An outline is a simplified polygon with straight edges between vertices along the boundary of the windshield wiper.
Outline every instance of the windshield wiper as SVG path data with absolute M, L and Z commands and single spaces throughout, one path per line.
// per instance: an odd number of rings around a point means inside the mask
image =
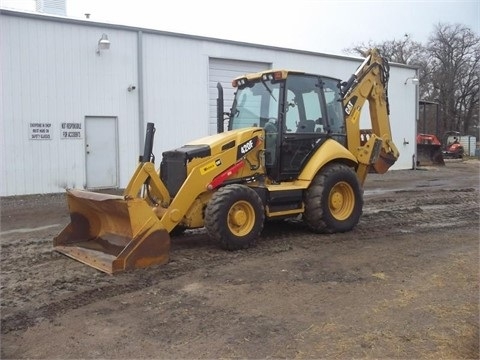
M 274 100 L 277 101 L 273 94 L 272 90 L 270 89 L 263 79 L 261 79 L 261 81 L 262 83 L 269 93 Z

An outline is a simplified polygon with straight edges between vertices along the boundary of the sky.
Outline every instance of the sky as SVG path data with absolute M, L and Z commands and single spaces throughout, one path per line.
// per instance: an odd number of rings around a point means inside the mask
M 77 19 L 85 19 L 85 13 L 90 14 L 89 21 L 104 22 L 229 40 L 340 55 L 347 54 L 344 50 L 363 43 L 402 39 L 406 34 L 414 41 L 426 44 L 437 23 L 460 24 L 467 26 L 480 36 L 480 0 L 317 0 L 66 0 L 66 16 Z M 28 11 L 35 11 L 35 0 L 0 0 L 0 7 Z

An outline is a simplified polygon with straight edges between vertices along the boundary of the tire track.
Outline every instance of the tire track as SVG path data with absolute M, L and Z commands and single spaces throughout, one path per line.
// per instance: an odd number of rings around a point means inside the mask
M 379 239 L 403 232 L 426 233 L 446 225 L 450 228 L 460 228 L 479 223 L 478 190 L 470 188 L 453 190 L 432 191 L 427 189 L 396 192 L 380 198 L 366 196 L 364 212 L 359 224 L 352 232 L 330 235 L 320 235 L 309 232 L 304 224 L 298 221 L 276 222 L 266 225 L 256 247 L 236 252 L 226 252 L 218 248 L 216 244 L 206 238 L 205 230 L 193 231 L 174 239 L 172 249 L 172 260 L 168 265 L 155 267 L 142 271 L 135 271 L 112 277 L 58 255 L 48 255 L 51 250 L 51 239 L 26 242 L 23 247 L 7 247 L 8 254 L 2 253 L 2 277 L 4 281 L 2 288 L 2 308 L 8 308 L 8 312 L 2 311 L 1 334 L 5 334 L 15 331 L 23 331 L 46 319 L 52 321 L 57 317 L 69 311 L 80 308 L 101 300 L 138 291 L 181 276 L 199 269 L 210 269 L 250 257 L 259 258 L 291 250 L 296 247 L 303 249 L 314 249 L 320 246 L 334 246 L 339 243 L 346 243 L 364 239 Z M 20 268 L 24 269 L 23 282 L 19 283 L 15 271 Z

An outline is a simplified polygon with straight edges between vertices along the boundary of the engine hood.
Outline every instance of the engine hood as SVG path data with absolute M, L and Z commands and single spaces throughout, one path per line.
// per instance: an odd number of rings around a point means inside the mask
M 224 151 L 238 146 L 246 141 L 255 137 L 263 137 L 263 129 L 258 127 L 249 127 L 240 129 L 232 130 L 221 133 L 216 134 L 191 141 L 184 145 L 186 147 L 192 146 L 197 147 L 208 147 L 210 150 L 212 155 L 218 154 Z

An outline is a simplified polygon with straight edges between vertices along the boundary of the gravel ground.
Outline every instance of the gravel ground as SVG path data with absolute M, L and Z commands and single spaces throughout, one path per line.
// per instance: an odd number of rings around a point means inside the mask
M 284 222 L 267 224 L 256 247 L 243 251 L 225 252 L 208 239 L 204 230 L 188 231 L 172 241 L 171 261 L 166 265 L 110 276 L 52 251 L 52 240 L 70 220 L 63 194 L 1 198 L 1 359 L 154 358 L 158 359 L 281 358 L 387 358 L 478 359 L 479 352 L 479 160 L 447 162 L 446 166 L 388 172 L 384 175 L 370 174 L 366 182 L 364 212 L 359 224 L 353 231 L 344 234 L 318 235 L 308 232 L 302 222 Z

